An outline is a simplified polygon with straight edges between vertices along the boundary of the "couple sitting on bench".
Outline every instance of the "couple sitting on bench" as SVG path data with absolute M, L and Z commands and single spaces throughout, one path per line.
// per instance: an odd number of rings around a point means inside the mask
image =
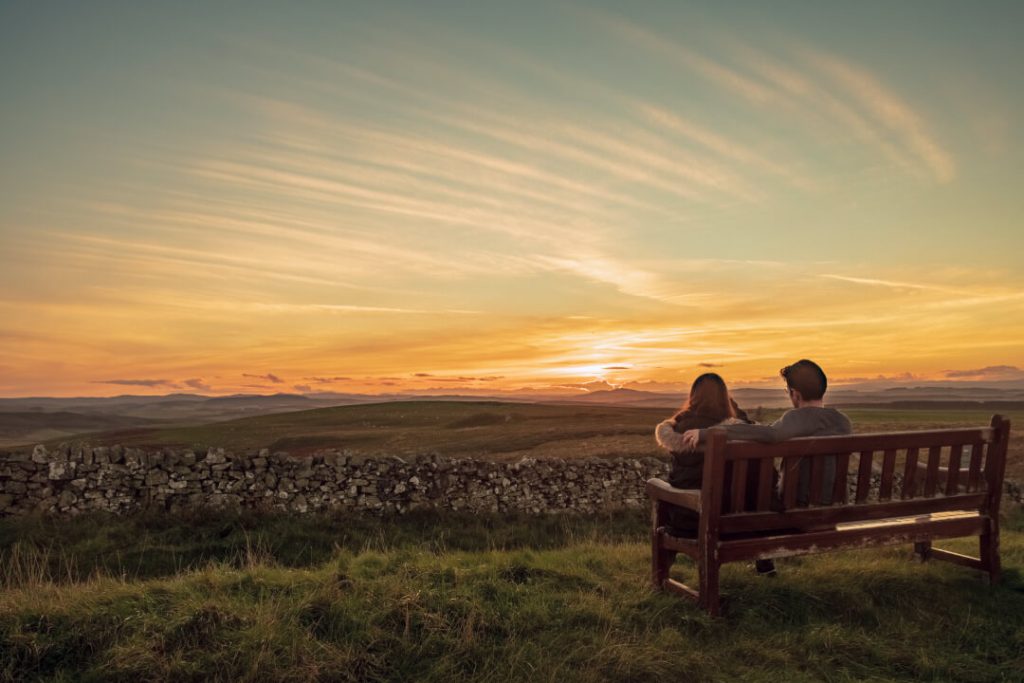
M 793 407 L 770 425 L 755 425 L 730 396 L 724 381 L 717 373 L 704 373 L 693 382 L 687 402 L 675 416 L 659 424 L 656 430 L 657 442 L 672 453 L 672 463 L 668 481 L 673 487 L 685 489 L 701 489 L 704 453 L 695 451 L 703 440 L 707 429 L 713 427 L 723 427 L 730 439 L 775 443 L 797 437 L 846 435 L 851 432 L 851 422 L 842 412 L 824 406 L 823 399 L 827 386 L 826 375 L 817 363 L 804 359 L 782 369 L 780 373 L 786 382 L 788 395 Z M 696 538 L 699 516 L 694 510 L 673 506 L 668 513 L 669 530 L 672 535 L 687 538 Z M 847 475 L 836 471 L 836 458 L 829 458 L 824 464 L 822 480 L 822 502 L 830 503 L 836 477 Z M 810 462 L 801 463 L 796 500 L 801 504 L 807 504 L 810 486 Z M 746 471 L 748 495 L 754 495 L 762 463 L 754 461 Z M 773 560 L 756 560 L 757 573 L 772 575 L 775 571 Z M 730 507 L 729 496 L 732 486 L 727 485 L 723 494 L 723 507 Z M 777 472 L 772 472 L 773 489 L 778 490 L 779 477 Z M 779 509 L 777 492 L 773 496 L 773 508 Z M 731 474 L 727 471 L 726 482 L 731 481 Z

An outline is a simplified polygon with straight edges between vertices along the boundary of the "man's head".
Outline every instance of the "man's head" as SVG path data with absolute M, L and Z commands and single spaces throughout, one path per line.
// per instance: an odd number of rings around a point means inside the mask
M 810 403 L 821 402 L 827 388 L 827 378 L 821 367 L 812 361 L 806 359 L 802 359 L 791 365 L 787 366 L 780 370 L 780 374 L 786 381 L 792 403 L 796 407 Z

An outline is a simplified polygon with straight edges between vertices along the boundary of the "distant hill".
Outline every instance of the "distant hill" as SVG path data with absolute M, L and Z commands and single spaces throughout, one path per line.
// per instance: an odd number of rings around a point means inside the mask
M 241 395 L 214 397 L 184 394 L 172 394 L 164 396 L 121 396 L 105 398 L 53 398 L 43 397 L 0 399 L 0 425 L 4 420 L 4 415 L 30 413 L 49 417 L 40 417 L 41 422 L 51 421 L 54 428 L 63 430 L 59 423 L 59 413 L 73 413 L 91 416 L 98 425 L 124 418 L 132 418 L 132 424 L 151 425 L 170 423 L 190 424 L 221 421 L 236 417 L 294 411 L 349 403 L 350 401 L 331 399 L 316 399 L 297 394 Z
M 641 402 L 654 402 L 658 405 L 674 405 L 686 398 L 681 394 L 669 394 L 620 388 L 612 390 L 602 390 L 571 397 L 562 397 L 546 400 L 546 402 L 565 404 L 570 403 L 578 403 L 593 404 L 597 403 L 627 405 L 631 405 Z
M 662 456 L 653 439 L 653 425 L 665 417 L 665 410 L 598 405 L 559 405 L 487 401 L 438 401 L 414 400 L 332 407 L 238 418 L 216 423 L 121 429 L 54 439 L 53 444 L 59 441 L 84 441 L 94 445 L 122 444 L 127 446 L 164 447 L 222 446 L 237 449 L 260 449 L 285 450 L 297 455 L 325 448 L 342 448 L 365 454 L 376 453 L 407 455 L 435 451 L 449 455 L 517 459 L 524 457 L 569 457 Z
M 159 396 L 124 395 L 98 398 L 88 397 L 55 398 L 51 397 L 0 398 L 0 447 L 65 439 L 74 435 L 130 429 L 180 427 L 226 422 L 240 418 L 288 414 L 324 408 L 393 403 L 463 403 L 498 402 L 510 405 L 600 406 L 673 411 L 685 403 L 685 393 L 664 393 L 621 388 L 584 393 L 550 395 L 522 390 L 507 392 L 474 391 L 472 395 L 453 393 L 382 394 L 378 395 L 332 392 L 301 394 L 281 393 L 268 395 L 242 394 L 215 397 L 178 393 Z M 1024 404 L 1024 388 L 1017 383 L 1002 383 L 996 386 L 967 382 L 941 382 L 918 386 L 841 385 L 828 390 L 828 403 L 837 407 L 907 410 L 969 410 L 1014 411 Z M 739 405 L 748 411 L 785 409 L 790 404 L 781 386 L 773 387 L 739 387 L 732 391 Z
M 985 401 L 969 400 L 899 400 L 882 403 L 863 402 L 837 403 L 832 404 L 841 408 L 858 408 L 900 410 L 983 410 L 992 411 L 992 413 L 1024 410 L 1024 400 Z
M 78 413 L 66 411 L 46 412 L 25 411 L 21 412 L 0 412 L 0 447 L 33 442 L 41 442 L 70 437 L 82 433 L 126 429 L 141 426 L 153 426 L 153 420 L 114 415 Z

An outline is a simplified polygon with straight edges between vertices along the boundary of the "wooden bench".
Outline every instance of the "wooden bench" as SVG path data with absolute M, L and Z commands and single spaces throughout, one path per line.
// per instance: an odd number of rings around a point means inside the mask
M 993 584 L 1000 579 L 999 515 L 1010 423 L 996 414 L 987 428 L 863 434 L 845 436 L 801 438 L 775 444 L 726 440 L 725 429 L 710 429 L 705 444 L 702 489 L 675 489 L 662 479 L 650 479 L 645 487 L 652 503 L 652 578 L 654 586 L 691 598 L 713 615 L 719 615 L 719 567 L 724 563 L 807 554 L 833 550 L 912 542 L 920 559 L 941 559 L 985 571 Z M 698 511 L 700 520 L 696 539 L 671 535 L 667 515 L 672 505 Z M 932 547 L 933 540 L 976 535 L 980 538 L 980 557 L 976 558 Z M 669 577 L 669 570 L 679 552 L 695 560 L 699 578 L 697 590 Z M 801 461 L 809 461 L 809 488 L 802 502 L 797 499 Z M 836 462 L 834 486 L 824 480 L 828 458 Z M 903 476 L 898 491 L 893 488 L 898 463 Z M 773 485 L 773 467 L 781 473 L 778 492 Z M 757 476 L 746 476 L 754 461 L 760 461 Z M 851 465 L 855 465 L 856 485 L 847 484 Z M 728 509 L 723 509 L 724 487 L 729 487 Z M 726 462 L 731 462 L 732 477 L 726 482 Z

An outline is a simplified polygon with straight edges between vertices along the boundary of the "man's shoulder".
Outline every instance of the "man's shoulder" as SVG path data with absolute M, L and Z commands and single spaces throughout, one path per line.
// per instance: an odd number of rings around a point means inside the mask
M 820 436 L 848 434 L 852 432 L 852 423 L 848 416 L 835 408 L 824 406 L 805 406 L 792 409 L 783 414 L 780 420 L 798 427 L 803 436 Z

